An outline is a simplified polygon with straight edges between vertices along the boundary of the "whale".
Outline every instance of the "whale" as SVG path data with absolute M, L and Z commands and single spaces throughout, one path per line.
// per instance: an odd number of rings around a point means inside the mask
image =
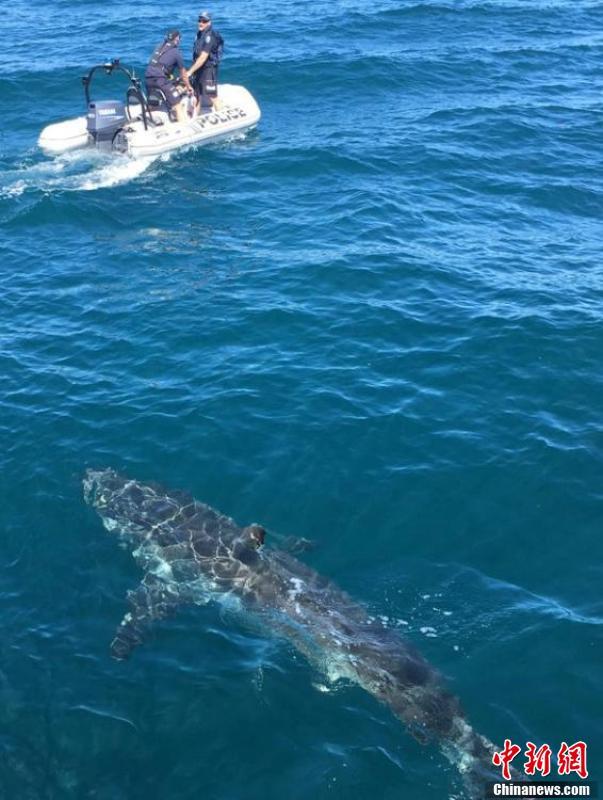
M 170 491 L 153 482 L 142 483 L 125 477 L 110 469 L 88 470 L 83 480 L 85 501 L 98 512 L 105 528 L 130 550 L 142 574 L 141 582 L 127 594 L 127 609 L 111 640 L 110 651 L 114 659 L 125 660 L 143 643 L 158 620 L 166 619 L 183 606 L 217 603 L 246 617 L 251 616 L 272 633 L 285 639 L 330 681 L 346 680 L 356 684 L 389 709 L 421 743 L 437 743 L 448 760 L 460 771 L 468 797 L 483 797 L 485 782 L 494 780 L 491 757 L 497 748 L 470 726 L 458 700 L 446 687 L 443 677 L 398 630 L 388 627 L 336 585 L 283 548 L 271 547 L 262 524 L 242 525 L 182 491 Z

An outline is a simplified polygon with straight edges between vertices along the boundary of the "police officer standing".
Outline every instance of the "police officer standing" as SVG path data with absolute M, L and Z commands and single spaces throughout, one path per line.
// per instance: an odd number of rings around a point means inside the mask
M 199 114 L 203 111 L 204 106 L 218 110 L 220 106 L 217 96 L 218 90 L 218 69 L 223 50 L 224 41 L 221 35 L 213 28 L 210 12 L 204 11 L 198 17 L 198 31 L 193 50 L 193 63 L 187 73 L 189 78 L 193 76 L 193 84 L 197 98 Z
M 167 33 L 163 42 L 154 51 L 145 73 L 145 78 L 147 93 L 154 88 L 158 88 L 164 93 L 170 110 L 174 109 L 178 122 L 187 122 L 187 117 L 181 94 L 176 85 L 177 78 L 172 74 L 176 66 L 179 70 L 179 76 L 189 92 L 193 92 L 184 64 L 182 55 L 179 46 L 181 38 L 180 31 L 172 30 Z

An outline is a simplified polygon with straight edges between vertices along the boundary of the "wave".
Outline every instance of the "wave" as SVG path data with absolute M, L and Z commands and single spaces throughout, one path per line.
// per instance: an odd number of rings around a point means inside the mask
M 536 593 L 511 583 L 477 573 L 484 584 L 491 589 L 508 593 L 515 599 L 509 604 L 509 609 L 524 612 L 532 612 L 540 615 L 553 617 L 558 620 L 566 620 L 573 623 L 592 625 L 603 625 L 603 617 L 582 612 L 569 606 L 553 597 Z

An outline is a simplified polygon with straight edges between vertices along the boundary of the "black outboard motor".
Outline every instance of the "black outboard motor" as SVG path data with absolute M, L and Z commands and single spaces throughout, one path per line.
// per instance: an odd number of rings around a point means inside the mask
M 88 104 L 87 123 L 87 129 L 97 147 L 101 149 L 111 149 L 114 138 L 117 133 L 126 123 L 126 116 L 125 107 L 123 103 L 116 101 L 106 100 L 104 101 L 93 101 Z

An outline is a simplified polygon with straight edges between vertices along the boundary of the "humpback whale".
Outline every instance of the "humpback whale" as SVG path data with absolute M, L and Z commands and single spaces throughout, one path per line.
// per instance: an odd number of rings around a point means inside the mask
M 284 637 L 330 680 L 345 678 L 361 687 L 391 710 L 420 742 L 437 741 L 447 758 L 459 769 L 471 796 L 483 796 L 484 781 L 496 779 L 492 774 L 493 744 L 473 730 L 465 717 L 457 698 L 446 689 L 441 675 L 398 632 L 386 627 L 333 583 L 285 551 L 264 544 L 265 530 L 256 523 L 242 528 L 231 519 L 182 492 L 169 491 L 156 484 L 132 481 L 111 470 L 88 470 L 84 479 L 84 500 L 98 512 L 106 529 L 132 549 L 133 557 L 144 574 L 138 587 L 128 593 L 129 607 L 111 642 L 111 654 L 117 659 L 125 659 L 143 642 L 154 621 L 166 618 L 184 604 L 205 604 L 213 600 L 257 617 L 279 635 Z

